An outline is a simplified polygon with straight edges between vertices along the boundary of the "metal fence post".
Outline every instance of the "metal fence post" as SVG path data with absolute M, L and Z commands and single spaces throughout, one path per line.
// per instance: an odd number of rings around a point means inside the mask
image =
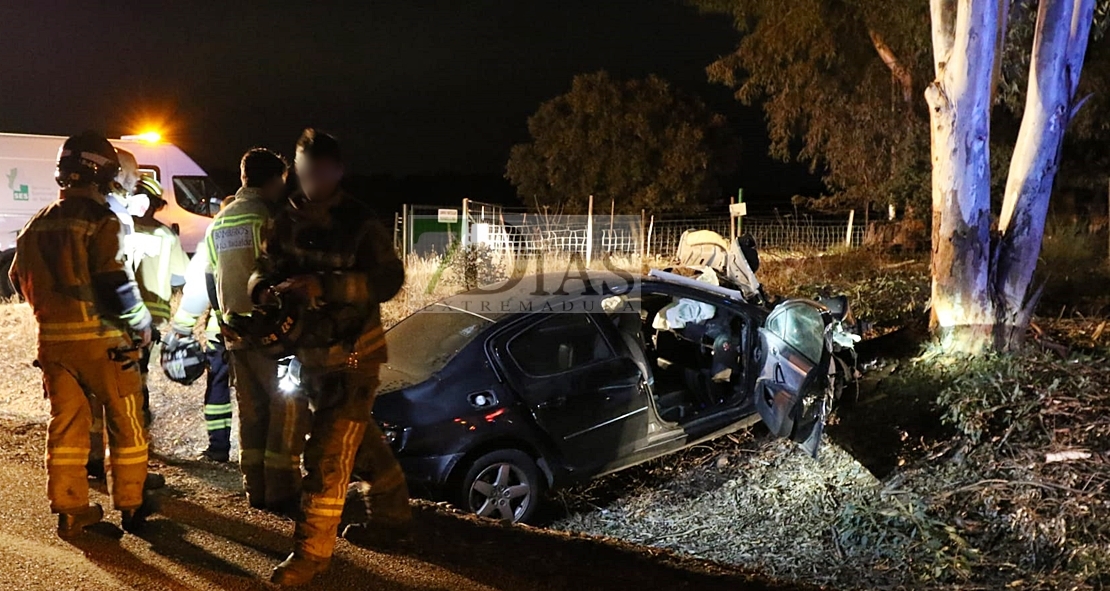
M 845 243 L 846 248 L 852 248 L 853 229 L 855 210 L 851 209 L 849 215 Z
M 401 227 L 400 222 L 400 215 L 396 212 L 394 212 L 393 235 L 393 245 L 394 251 L 398 251 L 400 249 L 401 245 L 399 241 L 398 231 Z
M 638 253 L 641 258 L 646 258 L 645 249 L 646 244 L 645 237 L 645 232 L 646 210 L 642 208 L 641 213 L 639 240 L 639 246 Z
M 401 223 L 401 249 L 403 257 L 410 254 L 408 235 L 410 229 L 409 210 L 409 204 L 402 204 Z
M 592 257 L 593 235 L 593 211 L 594 199 L 593 195 L 590 194 L 588 204 L 588 212 L 586 233 L 585 254 L 587 269 L 591 263 Z
M 469 239 L 469 198 L 463 198 L 462 203 L 462 210 L 460 246 L 462 250 L 466 251 Z

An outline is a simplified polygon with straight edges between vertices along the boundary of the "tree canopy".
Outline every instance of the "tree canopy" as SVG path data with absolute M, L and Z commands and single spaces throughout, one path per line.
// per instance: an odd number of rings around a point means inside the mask
M 567 213 L 585 213 L 590 194 L 603 203 L 612 199 L 620 212 L 697 210 L 722 197 L 717 178 L 733 170 L 739 158 L 738 143 L 730 132 L 723 116 L 710 112 L 700 99 L 680 92 L 658 77 L 625 81 L 613 80 L 606 71 L 575 76 L 569 92 L 543 103 L 527 123 L 533 141 L 513 146 L 505 175 L 515 186 L 523 202 Z
M 747 104 L 762 104 L 767 119 L 772 155 L 787 161 L 796 157 L 824 174 L 825 181 L 836 197 L 823 203 L 829 207 L 874 203 L 884 206 L 888 201 L 928 203 L 928 125 L 922 93 L 932 77 L 927 1 L 893 2 L 882 0 L 794 0 L 789 2 L 757 0 L 692 0 L 702 10 L 730 15 L 742 37 L 736 50 L 707 67 L 709 79 L 736 88 L 736 98 Z
M 763 106 L 772 143 L 771 154 L 784 160 L 799 159 L 822 173 L 832 195 L 815 202 L 818 207 L 833 208 L 911 204 L 922 218 L 930 209 L 928 112 L 923 93 L 934 77 L 928 0 L 889 1 L 883 0 L 689 0 L 702 11 L 730 15 L 741 37 L 736 50 L 708 66 L 709 79 L 734 87 L 738 101 Z M 1007 0 L 1004 18 L 1007 22 L 996 91 L 991 152 L 992 194 L 999 203 L 1023 106 L 1036 11 L 1036 0 Z M 1079 114 L 1066 144 L 1061 182 L 1069 189 L 1102 190 L 1106 159 L 1087 147 L 1090 142 L 1110 139 L 1110 120 L 1105 115 L 1110 95 L 1100 91 L 1110 87 L 1110 51 L 1093 41 L 1079 94 L 1094 93 L 1088 105 Z M 1106 2 L 1099 2 L 1091 39 L 1099 40 L 1106 25 Z

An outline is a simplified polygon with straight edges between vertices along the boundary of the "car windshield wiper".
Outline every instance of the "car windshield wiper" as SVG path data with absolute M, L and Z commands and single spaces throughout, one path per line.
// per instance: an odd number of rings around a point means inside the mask
M 440 302 L 437 302 L 431 305 L 436 306 L 440 306 L 454 311 L 466 313 L 483 320 L 492 323 L 495 321 L 487 316 L 484 316 L 473 311 Z

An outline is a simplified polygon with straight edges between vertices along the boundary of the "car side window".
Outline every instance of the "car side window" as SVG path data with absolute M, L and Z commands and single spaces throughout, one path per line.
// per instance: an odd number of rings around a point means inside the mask
M 540 377 L 558 374 L 586 365 L 615 357 L 615 354 L 588 314 L 574 313 L 553 314 L 509 340 L 506 348 L 510 356 L 518 367 L 527 374 L 534 377 Z

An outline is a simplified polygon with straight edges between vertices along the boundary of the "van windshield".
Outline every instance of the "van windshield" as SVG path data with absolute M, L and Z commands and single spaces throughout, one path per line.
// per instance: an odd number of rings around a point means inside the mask
M 209 176 L 173 176 L 173 183 L 175 201 L 184 209 L 189 212 L 205 216 L 212 217 L 218 213 L 221 203 L 227 195 Z

